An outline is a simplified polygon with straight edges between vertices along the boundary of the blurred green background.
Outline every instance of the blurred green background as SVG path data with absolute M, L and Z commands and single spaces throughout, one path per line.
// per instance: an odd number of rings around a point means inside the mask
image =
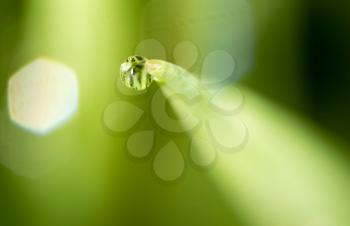
M 350 226 L 350 161 L 349 157 L 350 73 L 350 2 L 342 0 L 325 1 L 277 0 L 186 1 L 152 1 L 136 0 L 0 0 L 0 213 L 0 225 L 8 226 L 149 225 L 194 225 L 325 226 Z M 193 40 L 203 55 L 218 48 L 239 53 L 236 60 L 241 67 L 240 78 L 234 81 L 244 92 L 246 104 L 242 113 L 250 132 L 250 139 L 244 151 L 231 155 L 220 155 L 212 168 L 202 170 L 187 164 L 185 173 L 177 182 L 167 183 L 158 180 L 152 173 L 152 156 L 142 160 L 132 159 L 125 150 L 126 137 L 108 133 L 101 120 L 104 109 L 113 101 L 124 98 L 141 106 L 145 104 L 143 100 L 123 97 L 116 89 L 115 84 L 121 62 L 133 52 L 140 41 L 152 37 L 162 41 L 169 53 L 176 43 L 183 40 Z M 7 82 L 13 73 L 38 57 L 50 57 L 74 69 L 78 77 L 80 93 L 78 111 L 70 121 L 46 136 L 40 137 L 19 128 L 10 121 L 7 109 Z M 231 9 L 241 13 L 223 26 L 202 25 L 195 28 L 171 29 L 158 33 L 146 28 L 176 22 L 178 17 L 207 15 L 209 9 Z M 186 151 L 188 140 L 174 135 L 173 140 Z M 172 135 L 159 133 L 156 146 L 160 147 Z M 141 127 L 156 128 L 155 122 L 147 121 Z M 251 9 L 251 17 L 247 16 Z

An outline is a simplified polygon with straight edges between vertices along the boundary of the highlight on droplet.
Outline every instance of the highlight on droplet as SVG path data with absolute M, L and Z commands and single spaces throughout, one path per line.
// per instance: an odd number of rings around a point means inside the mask
M 56 61 L 43 58 L 39 58 L 21 69 L 10 78 L 8 84 L 8 107 L 11 120 L 19 126 L 35 134 L 44 135 L 56 129 L 72 117 L 77 110 L 78 104 L 78 97 L 79 95 L 77 77 L 73 70 L 66 66 Z

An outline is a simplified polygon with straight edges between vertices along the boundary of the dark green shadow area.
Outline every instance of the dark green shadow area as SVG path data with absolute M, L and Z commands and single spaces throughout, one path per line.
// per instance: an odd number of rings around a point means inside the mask
M 1 17 L 0 24 L 0 89 L 2 93 L 0 95 L 0 107 L 3 108 L 6 104 L 6 96 L 4 92 L 7 86 L 7 80 L 14 71 L 16 66 L 14 59 L 17 49 L 19 48 L 22 28 L 22 24 L 23 10 L 24 5 L 23 1 L 19 0 L 13 0 L 15 1 L 7 0 L 2 0 L 0 3 L 0 13 Z

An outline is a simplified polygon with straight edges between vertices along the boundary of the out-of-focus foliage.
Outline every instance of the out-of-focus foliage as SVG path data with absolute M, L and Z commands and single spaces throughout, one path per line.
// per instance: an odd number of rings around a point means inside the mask
M 240 40 L 229 23 L 216 27 L 215 34 L 201 24 L 202 31 L 170 29 L 160 34 L 145 33 L 145 23 L 163 23 L 171 16 L 190 16 L 221 8 L 220 0 L 200 1 L 202 8 L 195 7 L 199 1 L 79 0 L 0 0 L 0 225 L 13 226 L 39 226 L 166 225 L 219 226 L 246 225 L 291 226 L 346 225 L 350 223 L 346 211 L 349 204 L 349 170 L 348 147 L 343 138 L 349 138 L 349 93 L 347 87 L 349 83 L 349 3 L 341 0 L 324 3 L 317 1 L 287 0 L 247 1 L 253 17 L 251 27 L 241 27 L 253 32 L 245 41 L 253 55 L 244 55 L 240 45 L 224 35 L 226 31 L 234 39 Z M 122 99 L 145 109 L 156 88 L 152 89 L 142 97 L 124 95 L 115 87 L 120 65 L 126 57 L 135 53 L 136 46 L 145 38 L 159 39 L 166 48 L 167 60 L 174 61 L 172 57 L 175 44 L 187 38 L 199 47 L 198 67 L 206 53 L 216 48 L 239 53 L 240 61 L 245 63 L 242 72 L 250 68 L 249 73 L 242 75 L 241 81 L 247 104 L 243 114 L 251 134 L 246 151 L 228 156 L 219 156 L 213 167 L 203 169 L 192 165 L 188 151 L 189 138 L 164 132 L 157 134 L 155 147 L 148 158 L 138 160 L 129 155 L 126 150 L 126 134 L 118 135 L 108 130 L 102 122 L 103 112 L 109 104 Z M 39 57 L 52 58 L 69 66 L 76 72 L 79 85 L 79 109 L 69 122 L 47 136 L 39 137 L 16 126 L 9 118 L 6 97 L 8 78 L 25 65 Z M 152 172 L 152 160 L 158 151 L 170 138 L 177 142 L 188 165 L 179 181 L 168 183 L 161 181 Z M 151 114 L 146 111 L 137 128 L 160 130 L 154 120 L 146 118 Z M 144 21 L 143 11 L 149 4 L 153 5 L 149 19 L 154 21 Z M 233 17 L 232 27 L 239 27 L 241 17 Z M 231 7 L 242 0 L 221 1 Z M 157 5 L 174 5 L 158 13 Z M 131 118 L 125 113 L 124 121 Z M 186 3 L 186 11 L 180 4 Z

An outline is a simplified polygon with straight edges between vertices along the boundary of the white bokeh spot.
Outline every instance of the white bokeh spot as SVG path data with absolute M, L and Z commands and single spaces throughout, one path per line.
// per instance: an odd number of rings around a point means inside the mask
M 8 106 L 11 119 L 18 125 L 36 134 L 44 135 L 52 131 L 68 120 L 76 112 L 78 104 L 78 84 L 76 76 L 73 70 L 62 64 L 49 59 L 38 59 L 23 68 L 11 77 L 8 84 Z

